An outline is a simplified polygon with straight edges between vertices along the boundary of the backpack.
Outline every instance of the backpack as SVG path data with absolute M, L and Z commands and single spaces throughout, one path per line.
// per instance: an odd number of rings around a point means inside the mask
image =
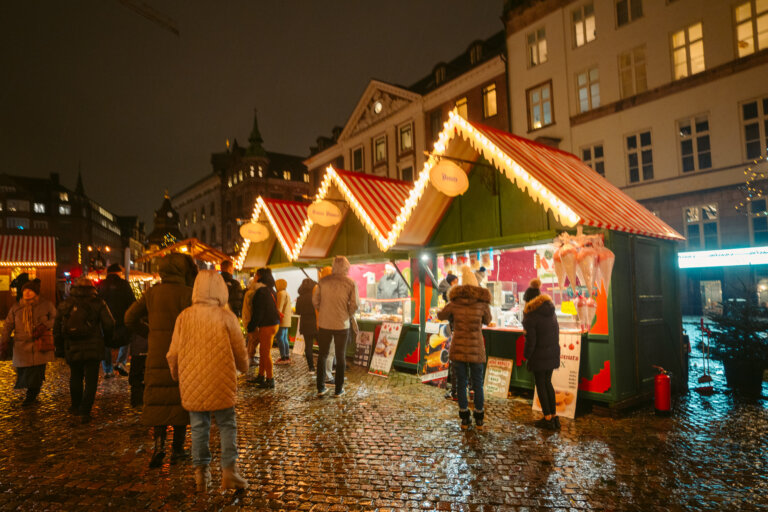
M 63 335 L 72 339 L 81 339 L 89 337 L 96 333 L 98 325 L 98 319 L 89 306 L 84 303 L 75 303 L 66 315 L 62 324 Z

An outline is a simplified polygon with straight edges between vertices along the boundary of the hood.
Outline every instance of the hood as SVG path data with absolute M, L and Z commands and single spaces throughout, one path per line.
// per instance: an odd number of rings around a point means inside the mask
M 491 303 L 491 296 L 490 291 L 486 288 L 470 285 L 459 285 L 450 289 L 448 294 L 450 302 L 457 302 L 465 304 L 469 304 L 477 302 L 482 302 Z
M 301 295 L 313 292 L 314 288 L 317 284 L 313 279 L 309 278 L 305 278 L 298 289 L 298 294 Z
M 332 267 L 332 274 L 344 276 L 348 275 L 350 267 L 350 264 L 346 257 L 342 256 L 335 256 Z
M 529 314 L 541 308 L 541 312 L 548 315 L 554 313 L 554 305 L 550 296 L 546 294 L 541 294 L 531 300 L 525 304 L 524 310 L 524 314 Z
M 191 270 L 185 255 L 178 253 L 171 253 L 161 259 L 159 263 L 159 272 L 162 282 L 169 283 L 186 284 L 186 279 L 187 275 Z
M 95 298 L 98 294 L 96 289 L 92 284 L 89 286 L 72 286 L 70 292 L 70 296 L 76 298 L 80 299 L 85 298 Z
M 275 282 L 275 287 L 277 291 L 286 290 L 287 286 L 287 281 L 283 279 L 277 279 Z
M 224 280 L 220 274 L 214 270 L 201 270 L 198 274 L 195 280 L 193 289 L 192 298 L 193 304 L 203 304 L 219 306 L 225 306 L 228 302 L 228 289 Z

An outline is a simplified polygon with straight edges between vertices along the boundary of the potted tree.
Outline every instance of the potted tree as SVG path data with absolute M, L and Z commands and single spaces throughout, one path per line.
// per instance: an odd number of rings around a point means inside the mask
M 755 298 L 748 298 L 729 301 L 725 306 L 722 314 L 714 314 L 709 316 L 716 326 L 712 331 L 713 344 L 710 348 L 712 358 L 723 362 L 727 383 L 735 391 L 747 395 L 756 396 L 761 394 L 762 388 L 763 371 L 768 367 L 768 319 L 765 308 L 759 307 Z M 748 293 L 747 297 L 756 297 L 756 294 Z

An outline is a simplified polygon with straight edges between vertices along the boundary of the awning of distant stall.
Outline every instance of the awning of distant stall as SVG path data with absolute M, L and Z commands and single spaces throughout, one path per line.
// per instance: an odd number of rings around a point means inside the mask
M 6 235 L 0 236 L 0 266 L 56 266 L 55 238 L 46 236 Z
M 148 261 L 152 259 L 162 257 L 174 252 L 189 254 L 194 259 L 215 264 L 219 264 L 223 261 L 230 259 L 226 254 L 206 244 L 195 238 L 188 238 L 143 256 L 135 261 L 140 262 Z
M 251 222 L 263 222 L 262 218 L 267 221 L 272 228 L 272 232 L 291 261 L 295 260 L 300 252 L 311 226 L 307 213 L 309 203 L 259 197 L 255 201 Z M 265 265 L 274 244 L 274 239 L 271 237 L 264 242 L 254 243 L 245 239 L 235 264 L 238 269 L 245 267 Z M 258 252 L 263 254 L 254 254 L 249 256 L 249 252 Z

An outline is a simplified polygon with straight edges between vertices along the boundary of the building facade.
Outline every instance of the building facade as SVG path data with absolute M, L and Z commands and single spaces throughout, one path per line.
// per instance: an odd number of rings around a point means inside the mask
M 424 151 L 430 151 L 451 110 L 457 108 L 466 118 L 497 128 L 506 130 L 508 126 L 504 56 L 505 52 L 504 33 L 500 32 L 485 40 L 473 41 L 465 52 L 450 61 L 437 63 L 429 74 L 409 87 L 403 87 L 376 80 L 370 82 L 345 126 L 334 128 L 332 137 L 320 137 L 305 162 L 316 188 L 327 166 L 402 180 L 411 181 L 421 170 L 426 159 Z
M 768 245 L 767 209 L 760 182 L 768 171 L 764 160 L 768 141 L 768 3 L 757 0 L 509 0 L 504 11 L 508 58 L 507 65 L 511 128 L 512 133 L 553 145 L 576 155 L 687 238 L 680 252 L 744 249 Z M 700 259 L 701 268 L 682 269 L 683 313 L 697 315 L 745 293 L 758 293 L 760 302 L 768 302 L 768 270 L 764 265 L 712 266 Z
M 239 226 L 250 218 L 255 200 L 259 195 L 277 199 L 306 200 L 310 190 L 310 177 L 302 161 L 303 157 L 267 151 L 263 146 L 263 140 L 258 127 L 258 119 L 254 113 L 254 121 L 248 147 L 240 147 L 235 139 L 223 152 L 211 154 L 212 173 L 206 176 L 173 196 L 172 203 L 180 218 L 180 229 L 185 237 L 194 237 L 229 254 L 236 254 L 242 242 L 239 232 Z

